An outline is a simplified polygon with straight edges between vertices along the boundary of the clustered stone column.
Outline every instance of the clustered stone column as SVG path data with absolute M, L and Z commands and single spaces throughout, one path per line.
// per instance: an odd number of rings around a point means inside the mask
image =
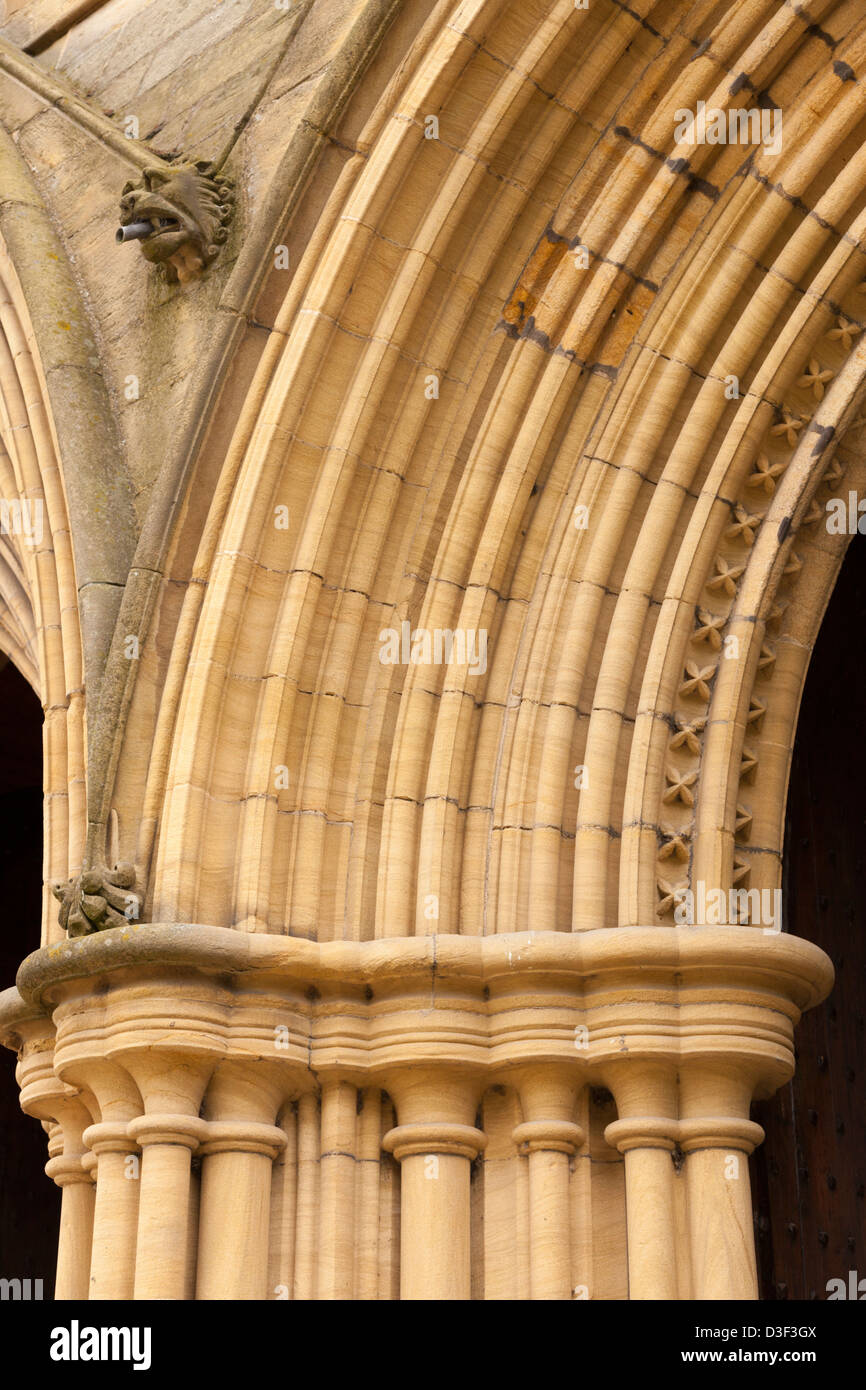
M 19 1011 L 15 1023 L 15 1036 L 19 1057 L 17 1071 L 22 1107 L 27 1113 L 41 1120 L 48 1134 L 48 1159 L 45 1172 L 62 1190 L 55 1295 L 57 1299 L 88 1299 L 94 1211 L 94 1190 L 93 1167 L 84 1137 L 90 1121 L 89 1112 L 74 1088 L 63 1082 L 54 1069 L 54 1028 L 41 1009 L 28 1008 L 25 1004 Z
M 431 1005 L 429 944 L 400 942 L 393 972 L 381 979 L 390 946 L 318 948 L 187 927 L 204 962 L 220 960 L 221 975 L 189 961 L 173 968 L 133 961 L 112 986 L 46 953 L 29 1001 L 13 990 L 0 997 L 0 1037 L 16 1048 L 23 1109 L 41 1120 L 49 1133 L 48 1173 L 63 1189 L 56 1296 L 60 1299 L 223 1300 L 382 1297 L 377 1248 L 382 1153 L 394 1155 L 400 1171 L 400 1298 L 459 1302 L 473 1297 L 472 1170 L 487 1147 L 482 1099 L 493 1085 L 513 1096 L 511 1152 L 522 1172 L 519 1224 L 532 1300 L 569 1300 L 587 1207 L 575 1204 L 574 1164 L 589 1154 L 587 1086 L 612 1092 L 618 1116 L 604 1131 L 607 1147 L 623 1156 L 630 1299 L 737 1299 L 757 1297 L 747 1157 L 764 1135 L 748 1117 L 752 1096 L 775 1090 L 792 1072 L 792 1022 L 829 982 L 829 966 L 813 946 L 726 928 L 717 939 L 653 929 L 638 941 L 623 930 L 591 941 L 534 938 L 528 968 L 516 972 L 514 942 L 437 942 L 435 1002 Z M 717 1001 L 720 970 L 730 975 L 721 1022 Z M 651 946 L 661 960 L 648 983 L 643 962 Z M 373 990 L 360 969 L 368 956 L 377 974 Z M 771 960 L 780 962 L 775 994 L 769 987 Z M 164 928 L 146 928 L 161 951 Z M 370 1247 L 358 1258 L 359 1231 Z M 80 955 L 108 949 L 84 943 Z
M 637 1061 L 633 1066 L 615 1065 L 609 1073 L 621 1118 L 606 1128 L 605 1139 L 625 1155 L 630 1299 L 756 1299 L 757 1277 L 747 1157 L 764 1138 L 763 1129 L 747 1118 L 756 1078 L 749 1063 L 731 1063 L 726 1071 L 690 1061 L 677 1071 Z M 688 1261 L 677 1247 L 675 1183 L 679 1170 L 685 1173 L 688 1238 Z

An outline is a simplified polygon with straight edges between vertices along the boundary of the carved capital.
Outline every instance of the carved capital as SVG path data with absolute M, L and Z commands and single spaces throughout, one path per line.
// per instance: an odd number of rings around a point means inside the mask
M 562 1152 L 572 1157 L 586 1141 L 585 1131 L 575 1123 L 559 1120 L 537 1120 L 522 1123 L 513 1130 L 513 1140 L 522 1154 L 543 1151 Z
M 473 1126 L 440 1122 L 406 1124 L 392 1129 L 386 1133 L 382 1141 L 382 1147 L 399 1161 L 414 1155 L 442 1154 L 459 1156 L 472 1160 L 486 1147 L 487 1139 L 485 1134 Z
M 264 1155 L 272 1160 L 286 1147 L 286 1133 L 276 1126 L 244 1121 L 212 1121 L 208 1123 L 206 1136 L 199 1150 L 201 1156 L 226 1152 Z

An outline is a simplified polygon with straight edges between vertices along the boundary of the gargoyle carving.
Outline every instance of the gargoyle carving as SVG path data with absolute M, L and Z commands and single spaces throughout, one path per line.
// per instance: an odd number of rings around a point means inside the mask
M 187 283 L 197 278 L 215 259 L 228 235 L 227 226 L 232 216 L 234 200 L 232 179 L 215 172 L 209 160 L 170 166 L 145 167 L 140 183 L 129 182 L 124 186 L 120 206 L 120 227 L 116 235 L 117 242 L 139 240 L 144 258 L 162 268 L 170 283 Z
M 73 938 L 140 920 L 142 896 L 135 892 L 136 871 L 132 864 L 120 863 L 113 870 L 101 865 L 84 869 L 81 874 L 65 883 L 54 883 L 50 886 L 54 895 L 60 902 L 59 919 L 61 927 Z

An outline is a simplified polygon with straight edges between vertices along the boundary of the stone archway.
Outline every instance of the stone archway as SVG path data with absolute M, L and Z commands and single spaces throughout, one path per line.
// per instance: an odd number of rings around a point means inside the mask
M 833 35 L 791 7 L 592 4 L 468 0 L 438 4 L 400 49 L 390 80 L 347 100 L 333 134 L 348 157 L 340 170 L 316 168 L 303 189 L 318 215 L 284 280 L 261 227 L 244 259 L 244 315 L 220 340 L 221 379 L 201 382 L 186 452 L 142 534 L 167 526 L 140 576 L 141 660 L 123 678 L 123 713 L 105 739 L 92 826 L 116 814 L 118 851 L 142 884 L 142 919 L 26 960 L 3 1026 L 22 1051 L 25 1103 L 57 1084 L 74 1247 L 61 1262 L 65 1287 L 125 1297 L 266 1297 L 272 1262 L 303 1261 L 301 1288 L 325 1298 L 358 1287 L 336 1230 L 368 1231 L 380 1197 L 356 1189 L 365 1095 L 386 1091 L 395 1116 L 378 1111 L 379 1145 L 400 1164 L 403 1297 L 469 1298 L 480 1260 L 493 1287 L 518 1238 L 472 1224 L 472 1172 L 489 1145 L 481 1099 L 508 1089 L 520 1114 L 489 1127 L 526 1191 L 520 1277 L 532 1297 L 733 1298 L 757 1295 L 746 1157 L 763 1137 L 748 1110 L 791 1077 L 794 1024 L 832 985 L 828 958 L 760 915 L 780 883 L 785 791 L 802 679 L 848 539 L 825 530 L 826 500 L 863 486 L 865 110 L 854 72 L 864 25 Z M 688 143 L 676 117 L 701 102 L 722 112 L 783 111 L 782 147 Z M 265 328 L 242 394 L 225 385 L 231 353 Z M 594 1144 L 604 1163 L 583 1189 L 570 1175 Z M 285 1217 L 285 1185 L 293 1183 L 302 1243 Z M 120 1181 L 125 1161 L 141 1162 L 140 1188 Z M 219 307 L 238 312 L 230 276 Z

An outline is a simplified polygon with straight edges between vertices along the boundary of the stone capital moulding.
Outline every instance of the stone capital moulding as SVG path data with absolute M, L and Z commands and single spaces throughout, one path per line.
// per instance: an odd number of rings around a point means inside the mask
M 576 1124 L 568 1121 L 549 1120 L 524 1122 L 516 1127 L 512 1137 L 520 1152 L 524 1154 L 536 1151 L 551 1151 L 560 1152 L 573 1156 L 586 1140 L 586 1131 Z
M 210 1069 L 234 1058 L 268 1068 L 288 1097 L 301 1094 L 325 1076 L 381 1085 L 417 1066 L 457 1070 L 483 1087 L 514 1073 L 529 1059 L 567 1064 L 579 1085 L 588 1080 L 616 1088 L 623 1063 L 698 1068 L 722 1066 L 738 1073 L 755 1096 L 768 1095 L 793 1074 L 793 1029 L 802 1012 L 827 995 L 833 979 L 831 962 L 808 941 L 738 927 L 626 928 L 571 935 L 549 932 L 470 939 L 451 937 L 322 944 L 202 925 L 130 925 L 43 949 L 23 961 L 17 985 L 26 1003 L 52 1013 L 56 1032 L 54 1067 L 61 1078 L 102 1057 L 116 1061 L 168 1047 Z M 677 1142 L 701 1137 L 690 1133 L 671 1135 Z
M 382 1140 L 382 1147 L 399 1161 L 407 1157 L 420 1154 L 447 1154 L 473 1159 L 486 1147 L 487 1139 L 483 1132 L 472 1126 L 450 1123 L 415 1123 L 396 1127 L 388 1132 Z
M 678 1148 L 685 1153 L 705 1148 L 729 1148 L 751 1153 L 764 1139 L 764 1132 L 760 1125 L 747 1119 L 722 1116 L 702 1117 L 696 1120 L 678 1120 L 671 1118 L 647 1116 L 617 1120 L 605 1128 L 605 1141 L 623 1153 L 633 1149 L 659 1148 L 671 1151 Z

